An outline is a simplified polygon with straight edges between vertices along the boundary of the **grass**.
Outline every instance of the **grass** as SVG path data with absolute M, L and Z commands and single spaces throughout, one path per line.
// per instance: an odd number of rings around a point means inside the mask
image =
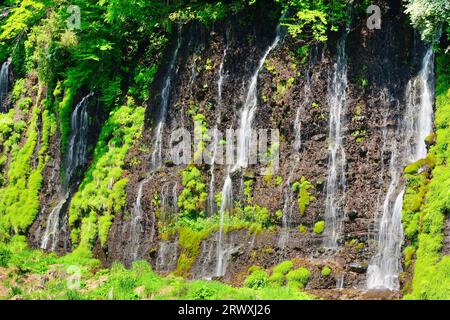
M 266 285 L 267 281 L 262 285 L 254 288 L 242 287 L 235 287 L 216 281 L 199 280 L 189 281 L 173 275 L 162 277 L 153 271 L 147 261 L 135 261 L 129 270 L 116 261 L 110 269 L 100 269 L 98 260 L 90 258 L 90 252 L 86 255 L 72 254 L 62 257 L 58 257 L 54 254 L 46 254 L 39 250 L 28 249 L 24 236 L 14 236 L 8 244 L 0 244 L 0 262 L 4 251 L 9 252 L 6 264 L 9 272 L 8 279 L 5 284 L 9 289 L 8 295 L 0 298 L 7 299 L 16 296 L 26 299 L 81 300 L 132 300 L 143 299 L 166 300 L 170 299 L 205 300 L 249 300 L 272 299 L 309 300 L 315 298 L 296 288 Z M 257 268 L 254 272 L 259 272 L 267 275 L 264 270 Z M 79 270 L 78 274 L 70 270 Z M 26 282 L 20 279 L 28 279 Z M 52 274 L 57 276 L 48 276 Z

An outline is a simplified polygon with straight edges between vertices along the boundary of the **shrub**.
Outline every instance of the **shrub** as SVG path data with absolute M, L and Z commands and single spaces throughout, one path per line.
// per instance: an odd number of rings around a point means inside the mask
M 2 245 L 0 245 L 0 267 L 7 267 L 9 261 L 11 257 L 11 251 L 6 246 Z
M 307 208 L 311 201 L 315 200 L 315 199 L 309 192 L 309 190 L 314 187 L 313 186 L 304 176 L 302 176 L 300 182 L 295 182 L 292 186 L 292 190 L 297 193 L 298 193 L 298 203 L 300 214 L 304 214 Z
M 244 284 L 246 287 L 254 289 L 259 289 L 264 288 L 267 284 L 269 280 L 268 273 L 262 270 L 257 270 L 253 272 L 245 279 Z
M 288 273 L 291 270 L 293 266 L 293 262 L 289 260 L 287 261 L 282 262 L 273 268 L 273 273 L 280 273 L 284 275 Z
M 310 273 L 309 270 L 303 267 L 300 267 L 300 268 L 293 270 L 288 273 L 286 277 L 290 286 L 298 287 L 302 288 L 306 286 L 309 281 L 310 277 Z
M 210 288 L 206 286 L 201 286 L 203 287 L 196 288 L 192 294 L 192 299 L 195 300 L 206 300 L 210 299 L 215 295 L 215 291 Z
M 283 286 L 285 281 L 285 276 L 283 273 L 279 272 L 273 272 L 269 279 L 269 284 L 270 282 L 271 286 L 277 287 L 278 286 Z

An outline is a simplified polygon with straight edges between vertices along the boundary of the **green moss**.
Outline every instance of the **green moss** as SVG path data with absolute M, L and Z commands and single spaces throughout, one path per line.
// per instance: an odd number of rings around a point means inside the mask
M 322 234 L 325 228 L 325 221 L 320 221 L 316 222 L 313 229 L 314 233 L 318 234 Z
M 210 236 L 211 232 L 215 229 L 207 229 L 198 231 L 191 228 L 185 227 L 180 227 L 178 230 L 179 237 L 178 242 L 179 246 L 182 248 L 178 262 L 177 267 L 176 274 L 185 276 L 189 274 L 190 269 L 196 260 L 200 251 L 201 242 Z
M 450 171 L 449 167 L 450 153 L 450 129 L 448 125 L 450 121 L 450 78 L 447 71 L 450 65 L 450 58 L 442 54 L 437 56 L 436 107 L 435 121 L 436 125 L 436 144 L 429 150 L 436 164 L 432 173 L 432 179 L 427 186 L 427 191 L 422 204 L 418 210 L 419 221 L 416 217 L 411 228 L 411 219 L 405 218 L 407 232 L 411 242 L 417 244 L 416 257 L 411 292 L 404 297 L 408 299 L 450 299 L 450 257 L 441 255 L 444 238 L 444 228 L 446 216 L 450 210 L 450 204 L 448 194 L 450 187 Z M 405 250 L 405 257 L 410 265 L 413 249 Z M 407 185 L 409 189 L 420 186 L 420 179 L 411 185 Z M 419 206 L 412 206 L 415 210 Z M 415 169 L 408 172 L 416 172 Z
M 287 274 L 292 268 L 293 266 L 293 262 L 289 260 L 287 261 L 282 262 L 273 268 L 273 273 L 280 273 L 283 275 Z
M 298 193 L 298 203 L 300 214 L 304 214 L 310 202 L 315 200 L 315 197 L 311 195 L 309 191 L 314 186 L 303 176 L 302 175 L 300 182 L 295 182 L 292 186 L 293 191 L 297 193 Z
M 128 180 L 122 177 L 124 161 L 129 149 L 140 136 L 144 119 L 144 108 L 138 107 L 130 100 L 127 106 L 121 106 L 112 111 L 109 118 L 103 127 L 94 154 L 94 159 L 70 205 L 69 212 L 69 221 L 72 232 L 72 240 L 75 246 L 78 242 L 89 247 L 93 244 L 98 235 L 103 246 L 106 242 L 110 227 L 116 213 L 123 212 L 126 202 L 125 188 Z
M 206 215 L 205 206 L 207 197 L 206 186 L 200 170 L 195 165 L 189 165 L 183 172 L 182 184 L 184 188 L 178 199 L 178 206 L 180 211 L 179 218 L 183 220 L 195 220 L 199 218 L 204 218 Z
M 269 278 L 269 284 L 274 287 L 280 287 L 284 285 L 285 283 L 285 275 L 279 272 L 273 272 L 271 276 Z
M 322 276 L 327 277 L 329 277 L 331 275 L 332 271 L 332 270 L 329 266 L 325 266 L 323 267 L 321 272 Z
M 54 133 L 54 117 L 46 110 L 42 111 L 39 106 L 35 106 L 32 111 L 31 119 L 27 130 L 25 143 L 20 150 L 13 154 L 7 175 L 7 184 L 0 191 L 0 234 L 7 235 L 10 229 L 14 235 L 24 233 L 33 222 L 39 210 L 39 194 L 43 179 L 42 175 L 42 171 L 48 159 L 47 153 L 51 134 Z M 38 121 L 40 118 L 43 126 L 39 135 Z M 18 128 L 23 131 L 23 124 L 19 124 L 14 130 Z M 41 146 L 36 154 L 35 152 L 36 146 Z M 18 135 L 13 139 L 18 143 Z M 37 96 L 38 105 L 40 100 Z
M 308 269 L 304 268 L 305 267 L 300 267 L 300 268 L 290 271 L 286 276 L 288 283 L 289 286 L 300 288 L 304 288 L 307 284 L 309 281 L 311 275 Z
M 251 203 L 253 199 L 252 196 L 252 187 L 254 183 L 255 182 L 251 179 L 244 181 L 244 194 L 248 203 Z
M 301 225 L 298 227 L 298 231 L 303 234 L 306 234 L 307 232 L 307 227 L 305 225 Z

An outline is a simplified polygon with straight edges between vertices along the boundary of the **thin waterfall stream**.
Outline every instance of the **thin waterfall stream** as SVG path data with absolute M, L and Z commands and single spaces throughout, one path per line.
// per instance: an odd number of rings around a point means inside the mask
M 329 133 L 329 147 L 328 174 L 326 184 L 325 217 L 325 229 L 324 234 L 326 238 L 324 243 L 325 247 L 336 248 L 341 231 L 341 224 L 343 216 L 343 207 L 345 199 L 346 178 L 345 176 L 346 158 L 343 140 L 343 124 L 345 121 L 346 97 L 347 77 L 347 63 L 346 42 L 348 31 L 338 40 L 337 47 L 337 59 L 333 67 L 332 77 L 328 80 L 329 85 L 328 92 L 328 103 L 330 108 Z
M 224 215 L 233 205 L 233 197 L 231 173 L 242 168 L 247 167 L 248 154 L 250 146 L 253 120 L 257 109 L 258 95 L 258 78 L 266 60 L 269 55 L 278 45 L 282 37 L 282 30 L 280 22 L 276 28 L 276 35 L 274 40 L 264 53 L 262 57 L 259 61 L 256 69 L 251 78 L 246 97 L 240 116 L 240 126 L 237 139 L 237 158 L 233 168 L 228 168 L 226 178 L 222 190 L 222 201 L 220 211 L 220 221 L 217 250 L 217 275 L 223 275 L 226 271 L 223 267 L 223 258 L 225 254 L 223 250 L 223 233 Z
M 0 72 L 0 106 L 2 110 L 2 111 L 6 112 L 7 110 L 7 106 L 6 101 L 8 93 L 9 87 L 9 73 L 10 67 L 12 60 L 11 58 L 8 58 L 2 65 Z
M 87 136 L 89 127 L 88 114 L 88 107 L 90 98 L 94 95 L 90 93 L 81 100 L 76 106 L 71 116 L 71 131 L 65 159 L 65 164 L 64 179 L 61 190 L 60 198 L 57 204 L 50 213 L 48 217 L 45 230 L 41 242 L 40 247 L 45 250 L 49 250 L 54 251 L 59 241 L 61 233 L 66 231 L 65 218 L 61 216 L 61 212 L 71 195 L 70 186 L 71 181 L 77 169 L 86 163 L 87 159 Z
M 223 52 L 219 70 L 219 77 L 217 85 L 217 109 L 219 110 L 219 114 L 217 116 L 215 129 L 214 127 L 213 132 L 213 140 L 212 138 L 213 147 L 210 172 L 211 177 L 210 181 L 209 190 L 208 202 L 210 213 L 212 214 L 216 211 L 215 198 L 215 164 L 218 154 L 219 138 L 220 136 L 218 128 L 221 118 L 220 111 L 222 106 L 223 92 L 223 86 L 224 80 L 226 76 L 225 67 L 225 61 L 227 53 L 229 49 L 229 36 L 227 31 L 226 47 Z
M 404 166 L 427 157 L 427 147 L 425 141 L 426 137 L 432 132 L 433 114 L 433 96 L 434 60 L 433 50 L 429 47 L 422 61 L 422 66 L 418 76 L 409 81 L 406 91 L 406 110 L 400 128 L 399 136 L 403 136 L 403 146 L 397 143 L 393 144 L 390 166 L 391 180 L 383 206 L 382 214 L 379 225 L 377 252 L 371 262 L 368 269 L 367 288 L 372 289 L 387 289 L 395 291 L 399 290 L 399 283 L 398 276 L 402 269 L 401 262 L 401 251 L 404 238 L 402 223 L 402 209 L 405 187 L 401 179 Z
M 132 212 L 132 217 L 130 226 L 131 232 L 131 237 L 130 241 L 131 251 L 134 259 L 138 259 L 140 244 L 141 246 L 141 235 L 143 232 L 143 218 L 144 220 L 142 205 L 143 190 L 145 185 L 152 179 L 152 173 L 162 165 L 162 148 L 164 128 L 165 128 L 167 114 L 170 102 L 170 95 L 173 84 L 173 78 L 176 72 L 178 54 L 181 46 L 181 26 L 178 31 L 177 43 L 169 64 L 165 78 L 163 87 L 161 91 L 161 99 L 159 115 L 157 124 L 154 129 L 153 150 L 150 160 L 150 172 L 148 176 L 139 183 L 136 200 Z M 152 215 L 152 225 L 150 239 L 154 238 L 155 231 L 154 229 L 155 217 Z

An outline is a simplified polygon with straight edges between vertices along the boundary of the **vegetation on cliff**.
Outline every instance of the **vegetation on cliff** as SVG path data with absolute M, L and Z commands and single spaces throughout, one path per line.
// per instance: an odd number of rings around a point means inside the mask
M 158 241 L 177 241 L 178 254 L 173 273 L 166 277 L 156 274 L 147 261 L 135 261 L 126 268 L 120 263 L 111 261 L 111 269 L 101 269 L 101 263 L 93 253 L 94 247 L 107 253 L 111 226 L 117 216 L 130 217 L 127 190 L 131 180 L 128 169 L 138 171 L 141 179 L 144 170 L 140 160 L 127 162 L 130 151 L 148 151 L 142 140 L 151 130 L 155 105 L 161 94 L 153 90 L 158 86 L 176 35 L 184 36 L 180 26 L 197 23 L 211 31 L 211 38 L 223 21 L 240 21 L 247 28 L 251 24 L 282 25 L 293 40 L 287 48 L 292 74 L 271 85 L 276 92 L 273 97 L 260 96 L 266 107 L 280 106 L 283 120 L 294 108 L 284 108 L 291 88 L 311 75 L 298 71 L 308 63 L 310 53 L 328 40 L 333 41 L 350 26 L 352 16 L 365 17 L 369 1 L 281 0 L 180 1 L 148 0 L 5 0 L 0 7 L 0 63 L 12 59 L 8 97 L 0 115 L 0 275 L 8 274 L 6 282 L 0 284 L 0 299 L 18 296 L 28 299 L 298 299 L 312 299 L 303 290 L 318 277 L 329 287 L 334 287 L 335 265 L 321 265 L 315 269 L 286 260 L 272 268 L 253 267 L 243 273 L 233 286 L 216 281 L 188 281 L 205 240 L 214 242 L 218 232 L 225 235 L 245 229 L 253 237 L 270 238 L 287 225 L 284 208 L 276 207 L 269 198 L 262 204 L 255 201 L 262 188 L 252 172 L 243 174 L 241 185 L 242 197 L 237 197 L 225 212 L 208 212 L 208 187 L 204 167 L 194 162 L 177 171 L 181 190 L 177 196 L 178 215 L 157 223 Z M 444 231 L 449 220 L 450 160 L 450 117 L 449 58 L 445 51 L 450 33 L 450 8 L 447 0 L 405 0 L 403 9 L 424 40 L 433 41 L 437 51 L 436 112 L 436 133 L 426 139 L 430 147 L 428 157 L 408 166 L 404 171 L 407 184 L 403 209 L 403 227 L 407 244 L 403 250 L 406 270 L 403 291 L 407 299 L 445 299 L 450 297 L 450 256 L 444 251 Z M 33 223 L 42 232 L 44 221 L 37 218 L 56 205 L 42 189 L 46 178 L 49 183 L 64 181 L 64 161 L 55 167 L 56 178 L 45 177 L 44 172 L 50 160 L 63 159 L 68 150 L 74 107 L 89 92 L 95 93 L 97 110 L 89 109 L 89 125 L 97 128 L 99 136 L 88 143 L 89 160 L 74 187 L 66 209 L 71 253 L 61 256 L 28 247 L 39 247 L 29 236 Z M 300 234 L 301 239 L 321 240 L 327 228 L 322 212 L 310 217 L 311 208 L 324 211 L 317 199 L 324 191 L 323 180 L 303 173 L 289 181 L 270 172 L 263 177 L 267 190 L 287 188 L 287 194 L 295 204 L 297 219 L 284 240 L 288 242 L 289 232 Z M 192 101 L 187 120 L 201 123 L 196 129 L 205 136 L 208 118 Z M 82 281 L 76 289 L 66 286 L 71 266 L 77 266 Z M 363 127 L 350 133 L 361 146 L 359 154 L 367 153 L 362 144 L 370 133 Z M 44 282 L 43 288 L 34 291 L 34 284 L 18 281 L 23 274 L 33 274 Z M 278 65 L 266 60 L 264 72 L 274 75 L 278 73 Z M 327 116 L 316 102 L 309 101 L 313 107 L 310 113 L 320 113 L 322 124 Z M 211 71 L 221 63 L 208 57 L 203 71 Z M 222 194 L 215 190 L 216 208 L 221 208 Z M 151 256 L 160 248 L 153 242 L 145 257 Z M 161 201 L 155 192 L 152 205 L 160 209 Z M 267 151 L 269 159 L 281 146 L 277 144 Z M 368 79 L 358 78 L 359 85 L 367 90 Z M 201 141 L 195 151 L 205 151 L 205 142 Z M 250 36 L 247 44 L 261 50 Z M 314 132 L 314 142 L 327 140 Z M 285 255 L 285 242 L 276 254 Z M 274 256 L 274 248 L 268 247 L 265 252 Z M 282 144 L 286 142 L 287 132 L 282 132 Z M 1 295 L 3 286 L 7 286 L 7 295 Z M 199 74 L 200 67 L 195 65 L 191 69 Z M 259 260 L 255 252 L 250 263 Z M 180 101 L 171 101 L 181 110 Z M 205 81 L 203 95 L 210 84 Z M 267 21 L 260 21 L 262 11 Z M 306 240 L 299 245 L 310 246 Z M 367 71 L 367 64 L 360 69 Z

